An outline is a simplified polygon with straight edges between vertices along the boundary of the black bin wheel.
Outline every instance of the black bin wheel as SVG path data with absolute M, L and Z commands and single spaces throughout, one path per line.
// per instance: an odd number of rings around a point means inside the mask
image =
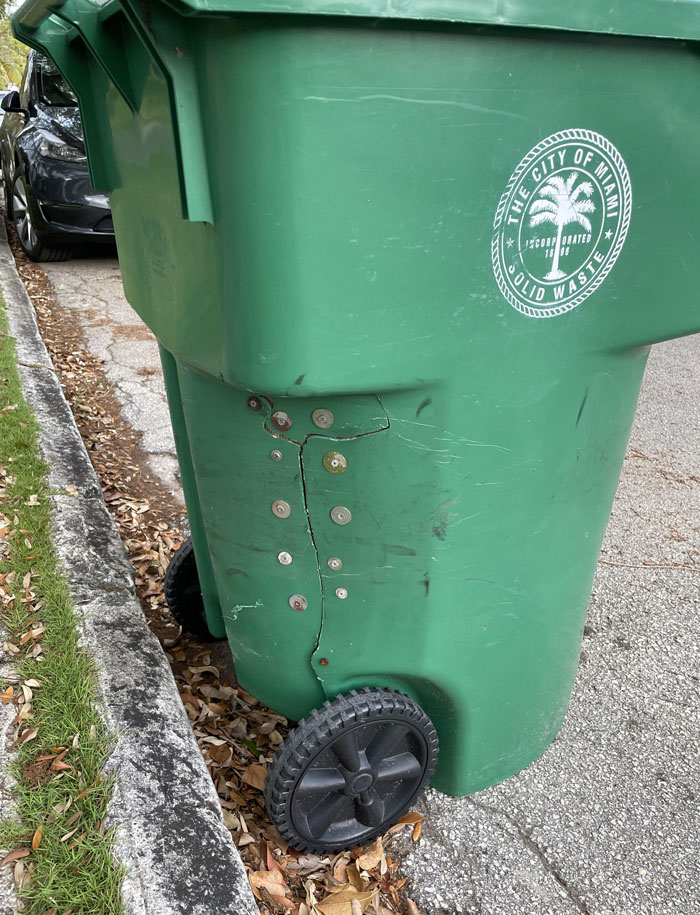
M 164 593 L 166 602 L 171 614 L 177 623 L 187 632 L 203 640 L 215 640 L 208 628 L 198 575 L 194 550 L 191 538 L 187 538 L 173 555 L 166 570 L 164 581 Z
M 282 836 L 297 850 L 318 853 L 354 848 L 382 834 L 409 809 L 421 793 L 435 770 L 438 754 L 438 737 L 430 719 L 412 699 L 397 691 L 375 688 L 366 688 L 337 697 L 299 722 L 283 743 L 271 765 L 265 787 L 265 800 L 270 817 Z

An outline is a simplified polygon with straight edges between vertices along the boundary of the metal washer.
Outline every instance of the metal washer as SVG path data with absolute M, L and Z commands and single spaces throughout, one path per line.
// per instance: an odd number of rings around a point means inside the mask
M 349 523 L 352 519 L 352 515 L 349 509 L 343 506 L 337 506 L 332 508 L 330 512 L 331 519 L 338 525 L 343 526 Z

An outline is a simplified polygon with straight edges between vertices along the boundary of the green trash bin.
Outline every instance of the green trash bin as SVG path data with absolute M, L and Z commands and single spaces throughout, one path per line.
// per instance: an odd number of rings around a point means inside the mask
M 574 681 L 586 606 L 651 343 L 699 331 L 700 145 L 700 3 L 651 0 L 617 6 L 598 0 L 572 6 L 547 0 L 407 0 L 387 5 L 368 0 L 106 0 L 28 0 L 13 19 L 17 37 L 52 56 L 80 99 L 93 183 L 110 193 L 127 298 L 159 339 L 193 538 L 168 575 L 169 600 L 179 619 L 229 639 L 241 685 L 298 724 L 271 767 L 265 796 L 274 822 L 295 847 L 328 850 L 364 842 L 402 814 L 429 778 L 442 791 L 461 796 L 508 778 L 545 751 L 561 725 Z

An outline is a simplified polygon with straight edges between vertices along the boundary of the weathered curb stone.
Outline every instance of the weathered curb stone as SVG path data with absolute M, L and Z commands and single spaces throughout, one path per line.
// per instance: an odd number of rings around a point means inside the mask
M 94 657 L 98 669 L 102 716 L 115 738 L 106 769 L 116 782 L 107 824 L 117 828 L 115 855 L 124 868 L 123 901 L 126 915 L 257 915 L 258 911 L 240 858 L 222 818 L 217 796 L 181 703 L 168 663 L 155 636 L 149 629 L 134 590 L 132 572 L 122 543 L 102 498 L 100 486 L 38 330 L 32 306 L 15 267 L 4 228 L 0 222 L 0 279 L 12 335 L 16 338 L 17 355 L 24 393 L 39 422 L 41 451 L 49 467 L 49 488 L 66 494 L 54 496 L 53 540 L 76 603 L 82 642 Z M 78 496 L 67 495 L 66 483 L 76 487 Z
M 3 816 L 8 816 L 14 808 L 14 801 L 12 795 L 13 780 L 9 774 L 9 766 L 13 759 L 14 751 L 10 748 L 11 726 L 17 710 L 11 702 L 0 706 L 0 806 Z M 16 897 L 12 867 L 6 867 L 0 870 L 0 915 L 13 915 L 16 911 Z M 0 678 L 5 679 L 13 676 L 13 661 L 0 648 Z M 0 628 L 0 644 L 6 637 L 6 631 Z M 6 850 L 0 849 L 0 858 L 2 858 Z

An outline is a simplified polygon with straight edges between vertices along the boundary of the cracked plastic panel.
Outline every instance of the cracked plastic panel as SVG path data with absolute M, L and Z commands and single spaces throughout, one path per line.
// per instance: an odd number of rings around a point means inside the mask
M 325 698 L 308 660 L 317 639 L 322 614 L 317 558 L 308 527 L 301 476 L 300 445 L 281 436 L 272 436 L 265 426 L 271 407 L 263 399 L 260 411 L 250 410 L 247 394 L 181 367 L 179 373 L 183 408 L 208 547 L 226 629 L 240 683 L 263 702 L 296 720 Z M 307 608 L 296 612 L 289 604 L 293 594 L 305 597 Z M 274 502 L 285 502 L 289 509 L 285 517 L 272 509 Z M 280 551 L 291 554 L 292 564 L 284 565 L 278 561 Z M 280 462 L 271 459 L 273 449 L 282 453 Z

